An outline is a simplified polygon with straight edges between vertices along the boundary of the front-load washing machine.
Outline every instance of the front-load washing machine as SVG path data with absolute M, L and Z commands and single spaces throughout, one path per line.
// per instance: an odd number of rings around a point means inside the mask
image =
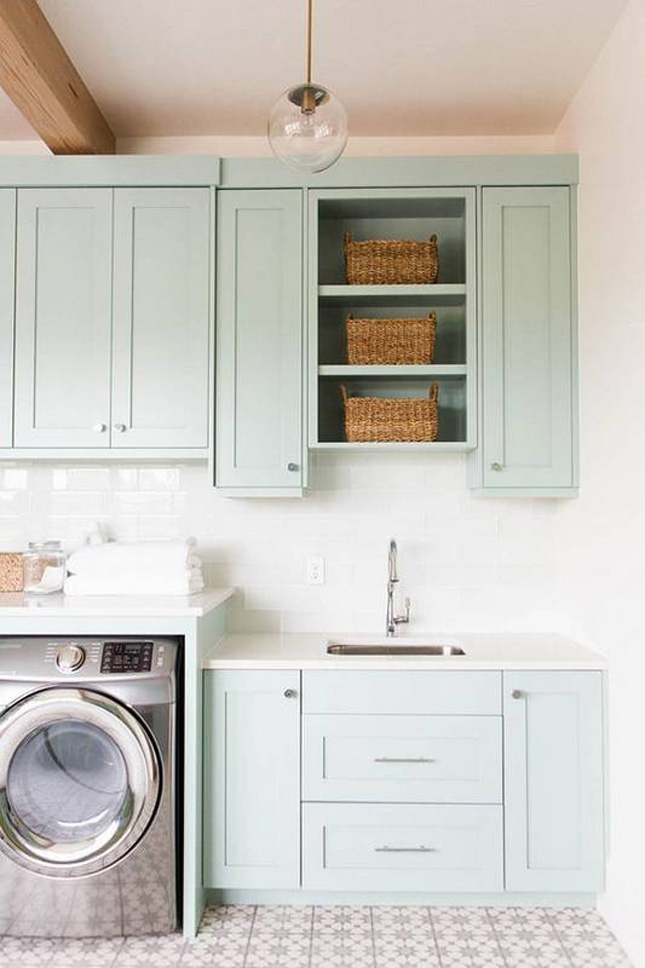
M 6 637 L 0 637 L 0 929 L 11 935 L 81 937 L 171 932 L 177 924 L 177 868 L 175 771 L 178 644 L 174 639 L 122 637 Z

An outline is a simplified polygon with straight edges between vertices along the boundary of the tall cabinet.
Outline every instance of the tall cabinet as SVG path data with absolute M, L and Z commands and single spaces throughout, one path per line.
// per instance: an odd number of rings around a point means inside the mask
M 222 191 L 218 203 L 217 319 L 217 381 L 216 486 L 268 496 L 296 493 L 307 483 L 303 438 L 303 268 L 302 191 L 295 189 Z
M 15 238 L 15 202 L 16 194 L 13 189 L 0 189 L 0 447 L 10 447 L 12 442 L 13 355 L 14 307 L 14 260 Z
M 569 186 L 483 188 L 482 194 L 481 363 L 481 438 L 478 459 L 479 486 L 492 495 L 498 489 L 520 495 L 528 489 L 536 494 L 565 494 L 577 485 L 575 453 L 576 386 L 574 378 L 574 343 L 570 192 Z

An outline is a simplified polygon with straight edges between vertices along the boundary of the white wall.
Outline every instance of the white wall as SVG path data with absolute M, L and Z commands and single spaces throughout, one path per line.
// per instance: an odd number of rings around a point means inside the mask
M 645 0 L 631 1 L 557 131 L 556 150 L 579 150 L 581 157 L 579 240 L 582 424 L 582 492 L 579 501 L 560 505 L 557 522 L 560 545 L 560 590 L 570 627 L 580 638 L 611 654 L 612 847 L 609 888 L 603 907 L 638 966 L 645 963 L 645 625 Z
M 464 455 L 356 455 L 319 455 L 312 472 L 314 491 L 304 500 L 230 500 L 213 492 L 205 466 L 79 466 L 24 465 L 0 471 L 0 549 L 20 548 L 33 537 L 61 538 L 73 547 L 96 517 L 110 522 L 115 536 L 125 539 L 169 537 L 189 533 L 197 535 L 211 582 L 243 586 L 235 612 L 236 628 L 278 630 L 381 630 L 384 622 L 387 539 L 394 535 L 399 541 L 403 592 L 412 595 L 414 629 L 456 630 L 553 628 L 558 619 L 550 612 L 555 598 L 555 504 L 548 501 L 492 501 L 473 498 L 466 489 Z M 320 554 L 326 557 L 328 579 L 322 588 L 305 584 L 305 557 Z

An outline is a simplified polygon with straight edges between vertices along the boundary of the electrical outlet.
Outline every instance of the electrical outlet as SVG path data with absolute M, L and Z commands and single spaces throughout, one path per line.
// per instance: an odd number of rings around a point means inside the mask
M 321 556 L 312 556 L 307 559 L 307 583 L 311 585 L 321 585 L 325 583 L 325 559 Z

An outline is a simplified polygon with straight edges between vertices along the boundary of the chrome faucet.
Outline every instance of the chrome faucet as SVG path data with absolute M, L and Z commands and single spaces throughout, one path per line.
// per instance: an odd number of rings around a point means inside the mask
M 387 637 L 395 637 L 397 633 L 397 626 L 400 624 L 408 624 L 410 617 L 410 599 L 406 597 L 405 602 L 405 615 L 396 615 L 395 603 L 394 598 L 396 586 L 399 581 L 397 569 L 397 545 L 395 540 L 391 539 L 389 547 L 388 560 L 387 601 L 386 620 L 386 633 Z

